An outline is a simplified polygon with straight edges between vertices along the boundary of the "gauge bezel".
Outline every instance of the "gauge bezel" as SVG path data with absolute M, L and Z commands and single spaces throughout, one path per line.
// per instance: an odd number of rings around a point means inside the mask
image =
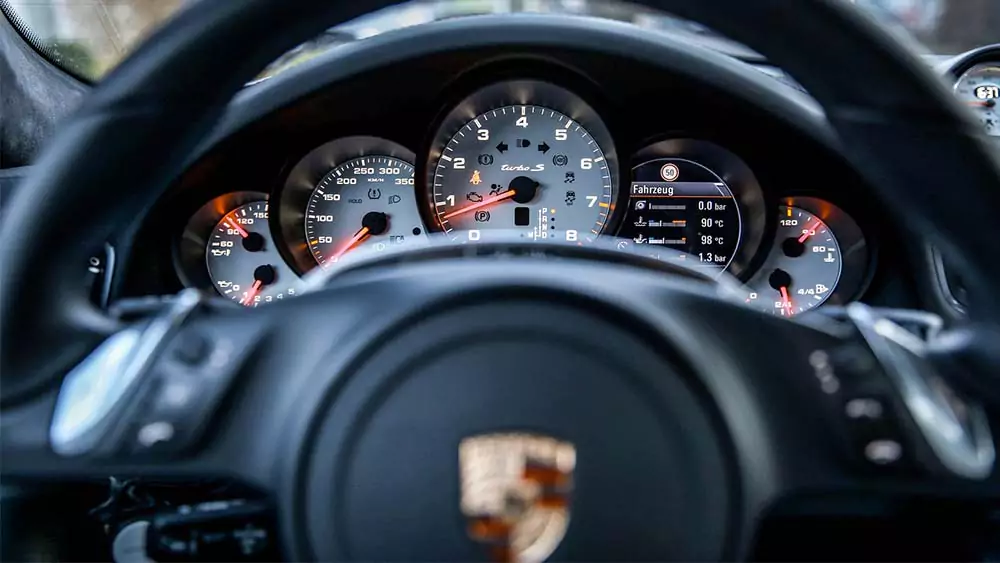
M 299 160 L 286 176 L 277 198 L 278 213 L 272 216 L 272 223 L 277 220 L 278 231 L 291 260 L 291 265 L 301 276 L 319 266 L 308 247 L 305 231 L 305 217 L 309 199 L 316 187 L 329 172 L 344 163 L 359 157 L 372 156 L 385 156 L 399 159 L 413 166 L 416 175 L 415 153 L 398 143 L 384 138 L 365 136 L 350 136 L 336 139 L 313 149 Z M 418 204 L 424 200 L 415 191 L 414 196 Z
M 829 296 L 820 306 L 831 305 L 844 305 L 859 298 L 866 290 L 872 279 L 874 252 L 858 223 L 847 213 L 835 204 L 824 199 L 808 196 L 790 196 L 780 198 L 779 205 L 795 207 L 811 213 L 823 221 L 836 239 L 841 252 L 841 274 L 836 286 Z
M 438 120 L 423 163 L 423 177 L 418 200 L 427 230 L 431 232 L 444 232 L 434 210 L 433 183 L 435 171 L 446 146 L 461 128 L 480 115 L 498 108 L 513 105 L 533 105 L 556 111 L 572 119 L 590 134 L 602 151 L 611 177 L 612 209 L 599 236 L 617 231 L 618 214 L 615 209 L 621 197 L 620 183 L 621 173 L 618 155 L 610 130 L 592 105 L 579 94 L 551 82 L 529 78 L 516 78 L 493 83 L 478 89 L 463 98 Z
M 185 286 L 211 290 L 216 293 L 207 268 L 206 253 L 212 232 L 225 215 L 237 208 L 250 203 L 269 200 L 268 193 L 253 191 L 239 191 L 226 193 L 211 199 L 200 207 L 188 220 L 174 248 L 174 265 L 181 283 Z
M 987 69 L 996 70 L 1000 70 L 1000 60 L 994 59 L 990 59 L 980 61 L 970 65 L 955 77 L 952 87 L 952 91 L 958 101 L 963 104 L 967 102 L 967 100 L 960 99 L 959 87 L 975 72 L 981 71 Z M 992 141 L 1000 142 L 1000 129 L 996 129 L 997 133 L 993 134 L 982 129 L 984 136 Z M 992 110 L 994 114 L 1000 112 L 1000 107 L 995 106 Z M 974 118 L 978 121 L 981 117 L 977 116 Z M 969 112 L 975 115 L 971 108 Z
M 749 278 L 758 257 L 770 216 L 764 192 L 750 167 L 737 155 L 725 148 L 710 141 L 691 138 L 672 138 L 649 144 L 631 156 L 628 182 L 632 181 L 631 172 L 637 167 L 656 159 L 668 158 L 685 159 L 706 168 L 724 181 L 731 191 L 738 206 L 741 223 L 739 243 L 726 271 L 744 281 Z M 622 190 L 620 215 L 624 217 L 628 203 L 627 190 Z M 614 235 L 620 231 L 620 224 Z

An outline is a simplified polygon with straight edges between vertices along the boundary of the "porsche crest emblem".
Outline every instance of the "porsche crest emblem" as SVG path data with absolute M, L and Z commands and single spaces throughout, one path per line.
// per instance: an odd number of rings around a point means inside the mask
M 468 521 L 468 533 L 472 539 L 485 545 L 495 561 L 540 562 L 552 554 L 562 540 L 568 527 L 570 512 L 570 496 L 573 486 L 573 472 L 576 462 L 576 451 L 572 444 L 549 437 L 525 433 L 497 433 L 469 437 L 462 440 L 459 449 L 461 484 L 461 509 Z

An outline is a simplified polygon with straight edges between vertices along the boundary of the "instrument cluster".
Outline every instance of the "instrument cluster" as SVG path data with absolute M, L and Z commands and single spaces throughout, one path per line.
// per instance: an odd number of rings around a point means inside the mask
M 714 275 L 729 272 L 745 283 L 749 305 L 780 315 L 790 316 L 829 302 L 842 303 L 860 296 L 872 272 L 873 254 L 860 226 L 837 205 L 794 186 L 763 187 L 749 166 L 734 152 L 709 140 L 678 134 L 649 139 L 621 158 L 612 131 L 587 99 L 551 82 L 517 78 L 477 89 L 441 113 L 424 145 L 413 150 L 389 139 L 373 136 L 344 136 L 316 147 L 291 166 L 276 185 L 224 194 L 207 202 L 190 218 L 177 244 L 176 265 L 184 284 L 211 289 L 241 305 L 254 306 L 294 296 L 297 278 L 315 268 L 327 268 L 361 246 L 377 250 L 424 243 L 432 232 L 472 244 L 502 235 L 586 245 L 601 237 L 615 237 L 618 248 L 641 252 L 662 260 L 681 261 Z

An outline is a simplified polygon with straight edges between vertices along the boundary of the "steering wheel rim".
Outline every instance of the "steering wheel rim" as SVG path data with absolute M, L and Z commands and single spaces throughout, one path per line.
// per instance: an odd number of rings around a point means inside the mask
M 111 233 L 120 217 L 141 214 L 220 114 L 227 100 L 257 71 L 283 51 L 333 25 L 396 2 L 337 3 L 278 0 L 249 0 L 241 3 L 193 3 L 168 22 L 135 53 L 101 83 L 53 141 L 9 207 L 2 233 L 0 292 L 0 341 L 4 350 L 0 370 L 8 377 L 1 396 L 4 406 L 18 403 L 64 374 L 119 325 L 88 304 L 82 289 L 73 285 L 73 273 L 90 248 Z M 800 81 L 819 101 L 842 142 L 884 201 L 951 251 L 969 284 L 979 319 L 994 324 L 999 319 L 997 301 L 987 283 L 1000 275 L 1000 263 L 988 259 L 992 244 L 974 235 L 1000 203 L 1000 166 L 947 91 L 911 54 L 869 21 L 833 0 L 807 2 L 722 0 L 706 3 L 690 0 L 647 0 L 637 3 L 699 21 L 757 49 Z M 941 165 L 916 171 L 912 164 L 928 153 L 936 156 Z M 40 264 L 33 252 L 39 247 L 61 251 Z M 955 201 L 978 201 L 976 206 L 956 205 Z M 118 161 L 111 167 L 103 156 L 112 156 Z M 65 244 L 66 233 L 72 233 L 74 244 Z M 64 193 L 65 185 L 84 186 Z M 882 88 L 870 89 L 877 76 Z

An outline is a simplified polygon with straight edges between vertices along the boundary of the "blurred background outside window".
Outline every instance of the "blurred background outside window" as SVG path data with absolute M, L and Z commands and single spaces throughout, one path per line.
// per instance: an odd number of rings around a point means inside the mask
M 24 36 L 51 61 L 83 80 L 96 81 L 116 65 L 162 22 L 187 2 L 204 0 L 0 0 L 6 13 Z M 265 72 L 265 76 L 309 58 L 333 46 L 402 27 L 458 16 L 489 13 L 532 12 L 585 15 L 615 19 L 654 29 L 676 29 L 708 36 L 714 35 L 702 26 L 618 2 L 602 0 L 415 0 L 406 4 L 381 11 L 332 30 L 285 55 Z M 931 54 L 955 54 L 986 43 L 1000 42 L 1000 0 L 844 0 L 866 10 L 886 26 L 909 33 Z

